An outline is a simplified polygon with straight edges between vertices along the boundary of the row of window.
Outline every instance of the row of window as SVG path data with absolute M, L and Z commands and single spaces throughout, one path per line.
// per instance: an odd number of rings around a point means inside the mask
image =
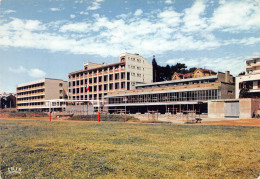
M 106 72 L 115 70 L 119 70 L 121 67 L 121 69 L 125 69 L 125 65 L 116 65 L 118 66 L 114 66 L 98 69 L 89 70 L 87 71 L 78 73 L 70 75 L 69 74 L 69 78 L 82 77 L 83 77 L 84 73 L 86 75 L 88 75 Z M 87 70 L 87 67 L 85 67 L 85 70 Z
M 249 89 L 253 89 L 253 81 L 246 81 L 244 82 L 240 82 L 239 85 L 239 89 L 245 88 Z M 257 80 L 257 88 L 260 89 L 260 80 Z
M 91 84 L 99 82 L 99 83 L 108 82 L 108 80 L 110 81 L 122 79 L 125 79 L 125 73 L 121 73 L 121 76 L 120 73 L 115 73 L 117 74 L 113 74 L 101 76 L 97 77 L 89 78 L 83 80 L 82 78 L 82 80 L 72 81 L 69 82 L 69 87 L 74 86 L 84 85 Z M 130 80 L 130 74 L 128 71 L 127 76 L 127 80 Z
M 216 89 L 212 90 L 206 90 L 196 91 L 178 92 L 166 93 L 156 94 L 152 94 L 134 95 L 122 97 L 112 97 L 108 99 L 109 104 L 117 104 L 134 103 L 138 103 L 157 102 L 162 102 L 181 101 L 192 101 L 207 100 L 218 99 L 219 97 L 218 90 Z
M 143 70 L 145 69 L 138 66 L 130 65 L 128 65 L 129 70 L 130 69 L 135 69 L 140 70 L 144 69 Z
M 44 105 L 44 102 L 32 102 L 34 103 L 30 103 L 16 104 L 20 107 L 24 107 L 31 106 L 37 106 Z
M 105 91 L 109 90 L 124 89 L 130 90 L 130 82 L 120 82 L 122 83 L 117 82 L 119 83 L 114 83 L 99 85 L 89 86 L 89 93 L 90 92 Z M 87 92 L 87 87 L 88 89 L 87 85 L 86 87 L 76 88 L 69 89 L 69 94 L 74 94 Z
M 44 87 L 44 83 L 37 83 L 39 84 L 27 85 L 29 86 L 18 87 L 17 90 L 29 90 L 33 88 L 37 88 Z
M 16 94 L 18 95 L 38 95 L 36 94 L 41 93 L 45 91 L 44 89 L 40 89 L 39 90 L 35 90 L 24 92 L 20 92 Z
M 139 89 L 152 88 L 150 87 L 155 88 L 160 87 L 175 86 L 190 85 L 195 84 L 210 83 L 215 82 L 218 80 L 216 79 L 211 79 L 207 80 L 201 80 L 191 81 L 183 82 L 179 82 L 164 84 L 159 84 L 143 86 L 138 87 L 137 85 L 136 89 Z
M 73 96 L 69 96 L 69 99 L 76 100 L 99 100 L 97 99 L 101 100 L 108 94 L 106 93 L 99 93 L 101 94 L 96 94 L 82 95 Z
M 17 100 L 18 102 L 30 100 L 42 100 L 46 97 L 43 95 L 39 96 L 31 97 L 17 98 Z

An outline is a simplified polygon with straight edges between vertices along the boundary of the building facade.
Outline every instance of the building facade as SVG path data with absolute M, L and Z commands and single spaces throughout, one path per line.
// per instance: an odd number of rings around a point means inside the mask
M 67 96 L 68 90 L 68 82 L 66 81 L 55 79 L 45 78 L 39 80 L 17 85 L 17 110 L 20 111 L 40 111 L 45 112 L 49 111 L 49 103 L 45 101 L 47 100 L 58 99 L 66 99 L 68 95 Z M 61 106 L 57 106 L 57 108 L 54 107 L 54 110 L 61 110 Z
M 138 54 L 124 53 L 120 55 L 120 60 L 118 63 L 108 64 L 104 63 L 100 64 L 92 63 L 84 63 L 84 69 L 79 71 L 73 72 L 68 74 L 69 88 L 69 100 L 103 100 L 108 92 L 120 91 L 133 90 L 136 84 L 151 83 L 152 81 L 152 65 L 144 58 Z
M 251 97 L 255 97 L 259 98 L 260 96 L 260 57 L 256 58 L 254 58 L 246 60 L 246 64 L 245 75 L 241 75 L 236 77 L 236 97 L 237 99 L 240 98 L 240 92 L 242 89 L 246 89 Z
M 116 92 L 109 92 L 106 98 L 106 104 L 107 110 L 111 113 L 122 110 L 124 110 L 130 113 L 145 113 L 149 111 L 157 111 L 160 113 L 176 112 L 186 110 L 195 110 L 201 113 L 207 113 L 207 104 L 208 100 L 221 99 L 232 99 L 235 97 L 235 93 L 234 80 L 233 76 L 229 74 L 229 72 L 224 73 L 218 72 L 219 73 L 212 72 L 209 76 L 206 70 L 196 70 L 191 78 L 160 82 L 145 84 L 136 85 L 136 89 L 127 91 Z M 201 72 L 199 76 L 197 76 L 198 71 Z

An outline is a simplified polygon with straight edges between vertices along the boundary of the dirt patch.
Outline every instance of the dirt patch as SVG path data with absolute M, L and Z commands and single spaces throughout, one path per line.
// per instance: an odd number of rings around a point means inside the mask
M 8 118 L 10 113 L 0 113 L 0 118 Z
M 225 120 L 225 119 L 221 121 L 205 121 L 200 124 L 197 125 L 224 125 L 241 126 L 260 126 L 260 119 L 246 119 L 230 120 Z

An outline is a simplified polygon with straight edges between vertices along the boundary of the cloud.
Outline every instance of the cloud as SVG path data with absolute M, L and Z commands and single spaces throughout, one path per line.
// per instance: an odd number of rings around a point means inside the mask
M 72 14 L 71 13 L 70 18 L 74 19 L 76 16 L 77 15 Z
M 252 29 L 253 30 L 258 29 L 259 31 L 260 25 L 260 3 L 256 1 L 223 1 L 218 8 L 215 9 L 212 18 L 209 19 L 210 24 L 208 29 L 213 30 L 220 29 L 224 31 L 234 32 L 244 30 L 248 30 Z
M 43 71 L 39 69 L 35 68 L 36 69 L 30 69 L 28 72 L 29 76 L 33 77 L 34 78 L 38 78 L 45 77 L 46 73 Z
M 184 18 L 183 16 L 184 28 L 181 30 L 186 31 L 196 31 L 204 29 L 207 25 L 205 21 L 206 18 L 204 18 L 200 17 L 204 14 L 206 8 L 205 1 L 199 0 L 197 0 L 193 5 L 191 8 L 187 8 L 185 11 Z
M 9 70 L 11 72 L 19 74 L 25 73 L 30 76 L 34 78 L 38 78 L 45 77 L 46 73 L 45 72 L 41 70 L 36 68 L 30 69 L 26 69 L 25 67 L 21 66 L 17 67 L 19 68 L 14 68 L 10 67 Z
M 38 20 L 23 20 L 16 18 L 12 18 L 12 21 L 10 23 L 6 24 L 5 23 L 5 27 L 11 30 L 13 30 L 17 31 L 22 30 L 37 31 L 44 30 L 46 29 L 45 25 L 44 25 Z
M 61 26 L 60 31 L 63 32 L 69 32 L 67 31 L 73 32 L 84 33 L 88 32 L 91 26 L 90 24 L 85 23 L 81 22 L 83 23 L 74 23 L 68 24 Z
M 12 10 L 8 9 L 10 10 L 5 10 L 4 13 L 5 14 L 15 13 L 17 11 L 13 10 Z M 0 3 L 1 3 L 1 2 L 0 1 Z
M 89 54 L 103 56 L 103 57 L 112 56 L 117 57 L 122 51 L 137 52 L 145 56 L 155 52 L 161 54 L 172 51 L 203 50 L 209 50 L 234 44 L 247 45 L 260 44 L 260 39 L 251 33 L 252 29 L 260 29 L 257 20 L 249 22 L 256 25 L 246 28 L 241 36 L 231 36 L 233 32 L 222 32 L 229 27 L 227 25 L 223 30 L 223 26 L 213 27 L 214 19 L 218 13 L 218 9 L 228 4 L 225 2 L 216 7 L 212 16 L 206 14 L 209 4 L 205 4 L 205 1 L 197 0 L 188 8 L 180 12 L 178 12 L 168 7 L 162 10 L 157 10 L 148 14 L 144 13 L 139 9 L 125 14 L 121 14 L 113 18 L 102 15 L 96 13 L 86 20 L 75 23 L 69 20 L 63 21 L 56 21 L 45 24 L 37 20 L 25 20 L 14 18 L 9 21 L 0 21 L 0 46 L 9 47 L 15 47 L 41 49 L 49 50 L 54 52 L 58 51 L 62 51 L 74 54 Z M 250 11 L 249 16 L 254 17 L 258 16 L 258 11 Z M 255 8 L 256 4 L 247 1 L 249 9 Z M 228 37 L 220 36 L 220 32 Z M 228 28 L 235 28 L 235 26 L 231 26 Z M 94 1 L 99 3 L 103 1 Z M 142 15 L 141 17 L 136 15 Z
M 166 0 L 165 3 L 168 4 L 173 4 L 172 0 Z
M 140 9 L 137 9 L 134 14 L 135 16 L 139 16 L 144 12 Z
M 22 66 L 20 66 L 16 69 L 10 67 L 9 70 L 10 71 L 16 73 L 26 73 L 27 71 L 27 69 Z
M 244 64 L 244 60 L 248 58 L 244 56 L 225 56 L 227 57 L 217 58 L 206 58 L 208 57 L 200 58 L 196 58 L 188 59 L 184 58 L 170 59 L 166 61 L 167 64 L 174 65 L 178 62 L 185 63 L 188 67 L 189 68 L 196 67 L 200 68 L 211 69 L 217 72 L 223 72 L 227 71 L 227 69 L 231 70 L 231 73 L 235 76 L 237 76 L 240 72 L 244 71 L 244 66 L 240 64 Z
M 104 1 L 105 0 L 94 0 L 91 5 L 91 6 L 88 7 L 87 10 L 96 10 L 100 8 L 100 3 Z
M 55 12 L 56 11 L 60 11 L 62 9 L 58 8 L 50 8 L 51 11 Z

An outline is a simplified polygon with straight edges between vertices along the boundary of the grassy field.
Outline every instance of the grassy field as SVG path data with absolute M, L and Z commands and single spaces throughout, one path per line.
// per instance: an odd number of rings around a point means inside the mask
M 257 178 L 260 173 L 260 127 L 226 126 L 214 126 L 155 124 L 151 124 L 108 122 L 103 122 L 99 123 L 91 122 L 74 121 L 68 122 L 51 122 L 39 120 L 0 120 L 0 160 L 2 176 L 8 177 L 27 178 L 84 178 L 88 177 L 95 178 Z M 22 169 L 21 174 L 8 174 L 8 167 L 17 167 Z

